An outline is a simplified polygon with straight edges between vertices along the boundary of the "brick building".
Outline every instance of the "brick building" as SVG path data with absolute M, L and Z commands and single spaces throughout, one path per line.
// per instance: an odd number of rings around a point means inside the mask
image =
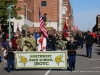
M 65 19 L 68 26 L 69 30 L 73 30 L 71 29 L 75 26 L 74 25 L 73 12 L 72 11 L 71 2 L 70 1 L 72 0 L 63 0 L 63 4 L 62 13 L 63 17 L 61 18 Z M 65 11 L 65 12 L 64 13 L 64 11 Z
M 14 22 L 14 32 L 16 32 L 17 25 L 19 25 L 19 29 L 21 30 L 22 25 L 26 24 L 27 25 L 31 27 L 32 27 L 34 23 L 33 24 L 34 18 L 33 20 L 34 12 L 33 6 L 34 8 L 33 4 L 34 6 L 34 0 L 18 0 L 18 4 L 17 2 L 16 7 L 21 7 L 23 9 L 19 11 L 18 10 L 18 15 L 19 15 L 23 18 L 21 20 L 17 20 L 13 18 L 14 19 L 10 20 Z
M 65 20 L 69 28 L 71 29 L 71 26 L 73 26 L 72 22 L 73 24 L 72 20 L 73 22 L 73 18 L 71 17 L 72 13 L 71 4 L 69 0 L 34 0 L 34 27 L 40 26 L 39 25 L 39 21 L 38 10 L 38 6 L 40 6 L 40 10 L 42 14 L 43 17 L 46 13 L 46 20 L 47 24 L 46 22 L 48 28 L 49 27 L 54 27 L 57 31 L 58 27 L 57 25 L 59 25 L 59 30 L 61 31 L 63 28 L 63 20 Z
M 96 24 L 93 28 L 93 31 L 97 31 L 99 29 L 100 31 L 100 15 L 97 15 L 96 20 Z
M 43 19 L 45 15 L 46 16 L 45 21 L 46 19 L 46 27 L 52 27 L 57 30 L 59 27 L 60 32 L 63 28 L 63 20 L 65 20 L 69 28 L 71 28 L 73 22 L 73 18 L 71 17 L 72 13 L 71 4 L 69 0 L 18 0 L 18 2 L 16 6 L 16 7 L 19 6 L 23 9 L 17 13 L 23 18 L 21 20 L 17 20 L 13 19 L 12 20 L 14 23 L 14 31 L 16 31 L 16 28 L 19 23 L 19 27 L 21 31 L 21 26 L 25 24 L 32 28 L 33 27 L 39 27 L 40 23 L 39 22 L 39 14 L 38 7 L 40 7 L 40 10 L 43 17 Z

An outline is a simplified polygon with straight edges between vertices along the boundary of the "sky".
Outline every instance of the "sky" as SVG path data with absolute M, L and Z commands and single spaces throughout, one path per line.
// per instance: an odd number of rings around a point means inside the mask
M 74 23 L 75 26 L 78 26 L 78 29 L 81 30 L 92 30 L 93 27 L 96 23 L 96 17 L 99 13 L 100 15 L 100 0 L 71 0 L 72 7 L 73 9 Z

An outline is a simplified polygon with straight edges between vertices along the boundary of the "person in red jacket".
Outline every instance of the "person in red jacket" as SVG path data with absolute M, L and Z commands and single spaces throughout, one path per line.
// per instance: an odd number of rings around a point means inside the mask
M 92 35 L 94 39 L 94 43 L 95 43 L 97 38 L 97 34 L 94 32 L 92 32 Z
M 17 50 L 17 48 L 16 37 L 13 37 L 12 40 L 12 47 L 13 45 L 16 50 Z
M 7 33 L 6 35 L 6 39 L 8 39 L 9 35 Z

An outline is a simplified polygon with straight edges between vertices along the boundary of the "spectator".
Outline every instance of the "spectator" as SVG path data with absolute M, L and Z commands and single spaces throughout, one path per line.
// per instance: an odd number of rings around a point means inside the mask
M 9 40 L 7 39 L 3 42 L 3 46 L 6 50 L 7 48 L 9 44 L 8 45 Z

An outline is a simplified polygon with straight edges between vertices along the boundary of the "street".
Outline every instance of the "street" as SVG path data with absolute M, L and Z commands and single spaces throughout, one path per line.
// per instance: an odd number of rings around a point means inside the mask
M 57 70 L 51 70 L 53 69 L 45 70 L 39 70 L 41 69 L 35 70 L 37 69 L 29 70 L 19 70 L 11 71 L 9 74 L 6 70 L 6 63 L 4 64 L 0 64 L 0 69 L 1 75 L 100 75 L 100 47 L 96 44 L 94 44 L 93 49 L 93 53 L 91 54 L 93 54 L 92 58 L 88 58 L 84 55 L 86 55 L 86 52 L 85 47 L 82 49 L 79 48 L 77 54 L 76 63 L 76 67 L 75 71 L 71 72 L 63 69 Z

